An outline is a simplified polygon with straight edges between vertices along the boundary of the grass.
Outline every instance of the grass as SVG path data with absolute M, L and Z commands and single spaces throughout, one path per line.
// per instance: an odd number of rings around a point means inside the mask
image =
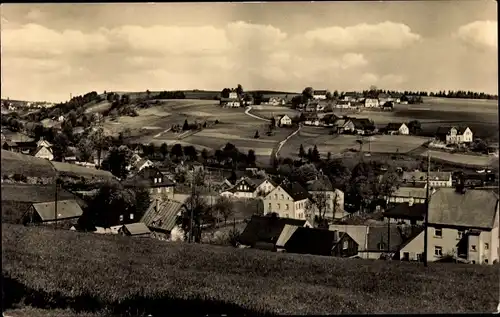
M 54 168 L 51 163 L 47 160 L 31 156 L 4 150 L 1 150 L 1 170 L 2 176 L 7 175 L 20 174 L 29 177 L 41 177 L 50 178 L 55 177 L 56 173 Z
M 112 180 L 116 179 L 109 171 L 101 170 L 90 168 L 85 167 L 74 164 L 63 163 L 53 161 L 55 162 L 51 162 L 58 174 L 62 176 L 82 177 L 87 178 L 97 179 L 104 180 Z
M 192 244 L 172 243 L 146 239 L 134 239 L 117 236 L 106 236 L 3 224 L 2 228 L 3 240 L 2 275 L 8 293 L 4 293 L 4 304 L 7 309 L 15 304 L 40 308 L 84 310 L 89 312 L 106 311 L 106 314 L 137 316 L 147 314 L 157 315 L 170 310 L 189 312 L 253 314 L 421 313 L 494 312 L 498 303 L 498 268 L 489 266 L 444 264 L 430 264 L 428 268 L 412 263 L 357 260 L 275 253 L 255 250 L 236 249 Z
M 290 118 L 294 118 L 296 116 L 300 115 L 300 112 L 291 108 L 282 106 L 263 105 L 261 106 L 252 106 L 252 110 L 249 112 L 257 116 L 264 118 L 270 119 L 274 116 L 283 115 L 287 114 Z
M 439 151 L 428 150 L 420 155 L 426 157 L 428 152 L 433 159 L 449 162 L 462 165 L 476 167 L 494 166 L 498 166 L 498 158 L 496 157 L 485 155 L 477 156 L 479 155 L 471 155 L 455 153 L 450 153 Z

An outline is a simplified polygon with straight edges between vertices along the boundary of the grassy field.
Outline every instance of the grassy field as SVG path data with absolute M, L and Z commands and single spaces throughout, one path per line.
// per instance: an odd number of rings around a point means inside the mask
M 471 155 L 455 153 L 450 153 L 439 151 L 428 150 L 419 155 L 423 156 L 427 156 L 428 152 L 433 159 L 435 159 L 453 163 L 469 166 L 483 167 L 488 166 L 498 166 L 499 159 L 497 157 L 485 155 Z
M 50 161 L 43 159 L 33 157 L 29 155 L 25 155 L 18 153 L 10 152 L 12 151 L 1 150 L 1 170 L 2 176 L 5 175 L 21 174 L 28 177 L 47 177 L 45 178 L 55 177 L 56 173 L 54 168 Z
M 252 110 L 249 112 L 257 116 L 259 116 L 265 118 L 270 119 L 274 116 L 283 115 L 287 115 L 291 118 L 300 115 L 301 112 L 297 111 L 297 110 L 282 106 L 262 105 L 263 106 L 258 105 L 256 106 L 252 106 Z
M 166 242 L 148 239 L 134 239 L 118 236 L 106 236 L 2 224 L 3 247 L 2 270 L 4 288 L 10 291 L 4 294 L 4 308 L 11 308 L 14 304 L 55 309 L 71 309 L 90 312 L 104 312 L 108 315 L 144 316 L 148 314 L 159 315 L 166 311 L 176 311 L 219 314 L 298 314 L 387 313 L 443 313 L 494 312 L 498 303 L 498 267 L 445 264 L 430 264 L 428 268 L 412 263 L 358 260 L 276 253 L 262 251 Z

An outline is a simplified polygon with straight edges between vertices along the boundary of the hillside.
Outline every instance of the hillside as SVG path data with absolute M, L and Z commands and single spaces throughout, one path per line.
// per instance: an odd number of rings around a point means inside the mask
M 118 236 L 106 236 L 2 224 L 3 249 L 2 273 L 8 293 L 4 293 L 4 305 L 9 308 L 23 300 L 36 308 L 71 309 L 117 315 L 142 316 L 149 314 L 160 315 L 166 311 L 182 311 L 186 313 L 239 314 L 298 314 L 385 313 L 437 313 L 494 312 L 498 303 L 498 267 L 445 264 L 430 264 L 428 268 L 412 263 L 358 260 L 276 253 L 254 250 L 159 241 L 148 239 L 134 239 Z

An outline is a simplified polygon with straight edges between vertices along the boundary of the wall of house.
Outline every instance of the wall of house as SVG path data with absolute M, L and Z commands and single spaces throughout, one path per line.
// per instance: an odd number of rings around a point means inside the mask
M 275 189 L 275 186 L 274 186 L 267 180 L 265 181 L 257 187 L 256 192 L 255 190 L 256 195 L 261 192 L 265 194 L 263 195 L 266 195 Z
M 406 125 L 402 125 L 399 130 L 399 133 L 403 135 L 407 135 L 409 134 L 409 130 L 407 126 Z
M 490 251 L 491 249 L 490 260 L 489 262 L 493 263 L 495 260 L 498 261 L 500 260 L 500 249 L 499 251 L 500 245 L 499 228 L 500 226 L 499 221 L 500 223 L 498 208 L 498 204 L 497 206 L 497 211 L 494 223 L 494 226 L 491 232 Z
M 472 142 L 473 140 L 473 133 L 469 130 L 471 129 L 466 129 L 466 131 L 464 131 L 463 138 L 463 142 Z
M 482 245 L 483 244 L 482 240 L 487 237 L 482 233 L 479 235 L 469 235 L 468 238 L 468 242 L 467 259 L 473 263 L 476 264 L 480 264 L 482 263 L 483 255 L 481 251 L 483 250 Z
M 407 253 L 409 254 L 409 261 L 418 261 L 418 256 L 420 253 L 423 258 L 424 248 L 424 243 L 425 233 L 423 230 L 422 232 L 408 243 L 405 247 L 401 249 L 399 253 L 400 259 L 404 259 L 404 254 Z
M 392 196 L 394 197 L 390 197 L 388 201 L 392 203 L 402 203 L 406 202 L 410 203 L 411 202 L 415 204 L 420 204 L 425 203 L 425 199 L 424 198 L 420 198 L 404 197 Z
M 428 239 L 427 260 L 431 262 L 438 260 L 441 256 L 435 254 L 435 247 L 440 246 L 442 249 L 442 256 L 452 254 L 456 254 L 457 249 L 457 245 L 460 241 L 459 230 L 451 228 L 442 228 L 442 236 L 440 237 L 435 234 L 436 232 L 434 227 L 429 226 L 428 233 Z
M 294 202 L 290 196 L 279 186 L 272 191 L 264 198 L 264 214 L 275 212 L 281 217 L 286 218 L 296 218 L 298 213 L 304 213 L 305 209 L 305 201 Z

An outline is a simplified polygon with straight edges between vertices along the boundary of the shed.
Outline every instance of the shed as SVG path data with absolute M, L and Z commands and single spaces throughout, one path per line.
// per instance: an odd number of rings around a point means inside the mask
M 82 215 L 83 211 L 75 200 L 63 200 L 57 202 L 57 216 L 56 213 L 56 204 L 54 201 L 48 202 L 33 203 L 23 217 L 22 223 L 26 225 L 31 224 L 53 223 L 55 222 L 74 225 Z
M 138 223 L 126 224 L 121 227 L 118 232 L 123 235 L 132 236 L 138 236 L 142 237 L 145 236 L 149 237 L 151 233 L 151 232 L 147 226 L 144 223 L 140 222 Z

